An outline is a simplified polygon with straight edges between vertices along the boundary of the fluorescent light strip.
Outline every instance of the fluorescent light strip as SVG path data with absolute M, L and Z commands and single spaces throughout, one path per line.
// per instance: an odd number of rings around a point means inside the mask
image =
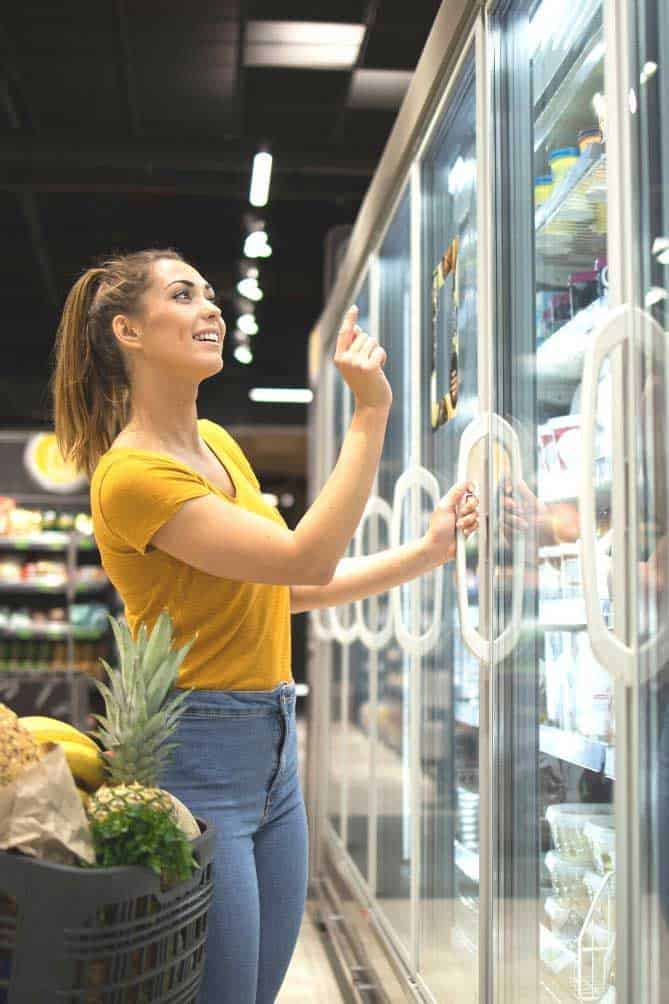
M 261 207 L 267 205 L 271 178 L 272 164 L 272 155 L 266 152 L 259 152 L 254 158 L 249 200 L 252 205 L 257 207 Z
M 300 403 L 309 404 L 313 399 L 313 393 L 310 389 L 290 388 L 254 388 L 249 391 L 249 396 L 252 401 L 260 403 Z

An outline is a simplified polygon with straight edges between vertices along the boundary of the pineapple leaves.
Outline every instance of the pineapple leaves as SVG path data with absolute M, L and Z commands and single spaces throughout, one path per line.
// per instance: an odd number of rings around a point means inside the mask
M 141 624 L 134 640 L 127 623 L 108 616 L 116 642 L 120 664 L 117 669 L 100 659 L 107 673 L 108 683 L 94 681 L 105 703 L 105 714 L 93 716 L 101 727 L 92 735 L 102 742 L 105 748 L 113 750 L 113 756 L 104 756 L 113 783 L 126 783 L 137 781 L 142 784 L 155 785 L 170 753 L 176 744 L 167 742 L 176 729 L 188 691 L 180 691 L 173 694 L 180 666 L 194 642 L 194 637 L 177 651 L 173 651 L 173 626 L 169 613 L 166 609 L 161 612 L 149 636 L 145 624 Z

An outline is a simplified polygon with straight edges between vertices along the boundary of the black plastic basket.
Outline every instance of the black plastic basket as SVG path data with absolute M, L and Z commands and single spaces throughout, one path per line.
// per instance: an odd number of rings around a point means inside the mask
M 83 869 L 52 864 L 19 854 L 0 852 L 0 1004 L 196 1004 L 204 964 L 208 909 L 212 893 L 213 829 L 200 821 L 202 833 L 192 844 L 199 866 L 189 880 L 162 891 L 159 877 L 148 868 L 134 867 Z

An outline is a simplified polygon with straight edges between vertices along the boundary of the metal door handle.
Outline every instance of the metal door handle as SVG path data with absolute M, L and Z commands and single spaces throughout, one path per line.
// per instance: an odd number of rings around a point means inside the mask
M 415 634 L 404 623 L 402 615 L 401 587 L 395 587 L 391 592 L 391 599 L 395 632 L 399 644 L 410 654 L 425 655 L 435 647 L 440 632 L 443 595 L 443 569 L 440 565 L 433 573 L 435 577 L 434 598 L 434 615 L 430 627 L 421 634 Z M 420 488 L 424 489 L 436 507 L 441 495 L 438 482 L 435 476 L 424 468 L 415 466 L 406 470 L 398 479 L 395 485 L 392 511 L 391 534 L 392 547 L 401 546 L 401 531 L 403 502 L 406 494 Z M 415 592 L 412 588 L 410 595 L 413 597 Z
M 384 648 L 390 641 L 393 631 L 393 607 L 389 605 L 385 623 L 381 629 L 372 629 L 366 624 L 364 616 L 364 600 L 356 600 L 355 604 L 358 636 L 362 643 L 370 650 L 378 650 Z M 365 521 L 375 517 L 385 522 L 388 530 L 388 539 L 391 540 L 391 531 L 393 512 L 388 502 L 379 496 L 374 496 L 369 499 L 355 538 L 355 544 L 354 553 L 358 556 L 362 556 L 363 532 Z M 371 603 L 378 602 L 377 597 L 371 597 Z
M 514 537 L 514 550 L 512 566 L 512 609 L 509 624 L 492 642 L 484 637 L 471 621 L 467 587 L 466 540 L 463 533 L 458 532 L 456 540 L 456 582 L 461 631 L 463 639 L 472 653 L 481 661 L 490 664 L 494 655 L 495 662 L 506 659 L 517 643 L 522 627 L 522 610 L 524 586 L 525 538 L 520 533 Z M 476 444 L 490 437 L 507 451 L 510 458 L 512 488 L 516 494 L 522 470 L 522 463 L 518 438 L 511 425 L 495 413 L 484 413 L 472 421 L 465 430 L 461 439 L 458 463 L 458 481 L 468 481 L 468 466 L 471 453 Z M 487 557 L 484 553 L 480 566 L 483 570 L 483 588 L 487 588 Z M 487 499 L 483 498 L 479 514 L 484 518 L 488 517 Z M 489 476 L 485 478 L 486 485 L 491 480 Z
M 582 386 L 582 427 L 583 435 L 579 511 L 581 534 L 581 561 L 587 625 L 592 650 L 599 661 L 613 676 L 632 681 L 634 675 L 635 651 L 606 626 L 599 600 L 596 561 L 596 500 L 594 474 L 598 378 L 603 363 L 608 356 L 630 336 L 631 309 L 627 304 L 612 311 L 592 337 L 585 356 Z M 615 456 L 612 468 L 612 493 L 621 490 L 624 499 L 624 473 L 621 463 L 615 464 Z M 621 555 L 614 555 L 613 560 L 621 560 Z

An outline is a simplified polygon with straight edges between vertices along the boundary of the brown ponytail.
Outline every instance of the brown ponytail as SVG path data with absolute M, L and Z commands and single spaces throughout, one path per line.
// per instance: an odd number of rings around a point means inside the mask
M 152 265 L 160 259 L 184 260 L 176 251 L 151 249 L 107 260 L 98 267 L 89 269 L 75 282 L 66 299 L 56 337 L 54 370 L 51 381 L 56 439 L 63 457 L 91 477 L 99 459 L 128 421 L 130 410 L 130 379 L 123 355 L 111 327 L 112 318 L 120 313 L 131 314 L 137 311 L 140 298 L 150 284 Z

